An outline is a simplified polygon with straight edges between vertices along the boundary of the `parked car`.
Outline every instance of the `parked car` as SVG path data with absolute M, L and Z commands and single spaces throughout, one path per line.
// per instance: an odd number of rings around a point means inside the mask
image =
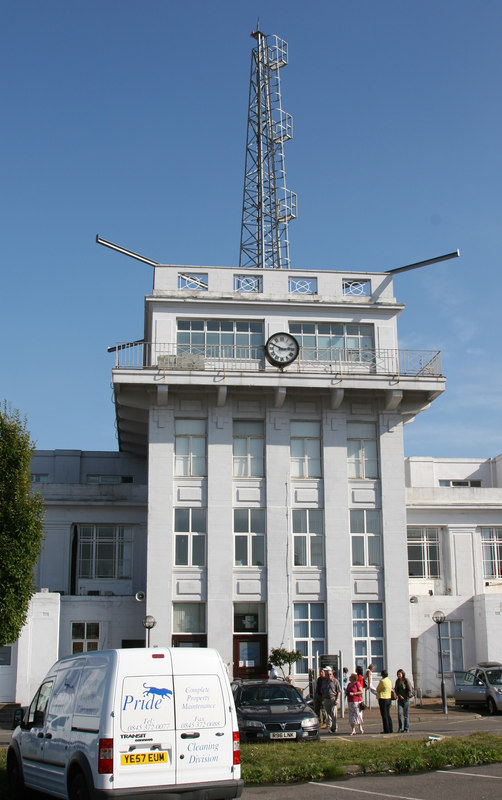
M 308 701 L 304 700 L 298 689 L 283 680 L 245 680 L 233 682 L 232 687 L 236 708 L 240 739 L 249 742 L 281 740 L 291 740 L 302 741 L 319 739 L 320 722 Z
M 453 671 L 455 705 L 463 706 L 479 706 L 485 708 L 490 715 L 502 711 L 502 662 L 480 662 L 474 667 L 466 671 Z

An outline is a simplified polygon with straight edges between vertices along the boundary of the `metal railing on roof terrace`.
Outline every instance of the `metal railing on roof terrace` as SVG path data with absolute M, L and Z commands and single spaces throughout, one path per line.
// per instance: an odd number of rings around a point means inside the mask
M 273 369 L 265 359 L 263 346 L 226 345 L 192 345 L 168 343 L 134 343 L 118 343 L 115 348 L 116 356 L 115 369 L 175 371 L 215 371 L 220 370 L 246 372 Z M 344 348 L 322 348 L 302 347 L 296 361 L 286 368 L 287 372 L 345 374 L 370 374 L 415 377 L 442 377 L 441 355 L 439 351 L 417 351 L 392 349 Z

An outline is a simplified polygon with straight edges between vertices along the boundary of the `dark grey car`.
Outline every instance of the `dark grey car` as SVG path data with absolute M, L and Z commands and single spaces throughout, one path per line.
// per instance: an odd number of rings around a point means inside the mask
M 277 680 L 246 680 L 241 682 L 236 680 L 232 685 L 237 714 L 241 742 L 250 742 L 284 740 L 302 741 L 319 739 L 319 720 L 309 704 L 303 698 L 299 691 L 285 681 Z
M 502 711 L 502 662 L 480 662 L 474 667 L 466 671 L 455 671 L 453 675 L 455 704 L 462 706 L 478 706 L 487 710 L 490 715 Z

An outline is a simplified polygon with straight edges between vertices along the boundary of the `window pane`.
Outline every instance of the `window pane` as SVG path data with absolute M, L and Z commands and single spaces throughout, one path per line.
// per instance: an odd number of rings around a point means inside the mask
M 85 636 L 85 623 L 81 622 L 72 622 L 72 639 L 83 639 Z
M 206 420 L 189 420 L 175 419 L 175 431 L 176 435 L 183 434 L 194 434 L 205 435 L 206 431 Z
M 312 536 L 311 539 L 311 566 L 319 566 L 319 567 L 323 565 L 323 553 L 322 536 Z
M 381 562 L 380 537 L 378 536 L 368 536 L 368 560 L 370 566 L 380 566 Z
M 264 566 L 265 562 L 264 541 L 264 536 L 253 536 L 251 541 L 252 545 L 252 566 Z
M 364 510 L 350 510 L 350 531 L 353 533 L 364 533 Z
M 291 437 L 307 437 L 320 438 L 320 423 L 314 422 L 291 422 Z
M 249 531 L 248 516 L 248 509 L 234 509 L 234 531 L 238 533 L 246 533 Z
M 302 536 L 294 536 L 294 566 L 306 566 L 306 537 Z
M 360 536 L 352 536 L 352 566 L 364 566 L 364 537 Z
M 265 513 L 264 509 L 251 509 L 251 531 L 258 533 L 265 533 Z
M 294 603 L 294 619 L 308 619 L 308 603 Z
M 310 603 L 310 615 L 312 620 L 324 620 L 324 603 Z
M 189 531 L 189 508 L 176 508 L 175 511 L 175 532 L 182 532 Z
M 205 535 L 193 535 L 192 540 L 192 565 L 201 567 L 205 565 Z
M 374 423 L 352 422 L 347 422 L 347 436 L 350 438 L 366 438 L 372 439 L 376 438 L 376 426 Z
M 322 534 L 323 532 L 323 513 L 322 509 L 309 509 L 309 529 L 311 533 Z
M 248 562 L 247 557 L 247 536 L 235 536 L 235 562 L 236 566 L 247 566 Z
M 369 626 L 370 630 L 370 636 L 379 638 L 383 637 L 383 622 L 374 620 L 370 622 Z
M 318 621 L 312 621 L 311 626 L 311 634 L 312 638 L 323 638 L 325 634 L 325 627 L 324 622 Z
M 294 634 L 296 638 L 308 638 L 308 634 L 309 630 L 308 622 L 306 621 L 300 622 L 298 621 L 294 623 Z
M 188 565 L 188 535 L 176 535 L 175 540 L 175 564 L 180 566 L 184 566 Z
M 302 509 L 294 509 L 292 514 L 293 520 L 293 533 L 303 533 L 307 532 L 307 511 Z
M 206 509 L 201 509 L 194 508 L 192 511 L 192 527 L 191 525 L 192 532 L 202 533 L 206 533 Z

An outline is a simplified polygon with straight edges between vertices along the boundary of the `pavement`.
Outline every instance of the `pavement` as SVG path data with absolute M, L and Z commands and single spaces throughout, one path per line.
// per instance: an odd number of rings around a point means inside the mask
M 455 706 L 452 700 L 447 703 L 447 714 L 444 713 L 440 699 L 424 699 L 422 703 L 409 706 L 410 733 L 398 733 L 397 710 L 395 702 L 391 712 L 394 729 L 394 734 L 383 734 L 381 718 L 377 701 L 364 711 L 363 735 L 350 736 L 351 730 L 348 720 L 348 710 L 343 719 L 338 710 L 338 731 L 334 734 L 321 727 L 321 740 L 335 740 L 339 738 L 361 741 L 375 739 L 399 738 L 400 740 L 458 736 L 466 736 L 476 732 L 494 733 L 502 735 L 502 715 L 489 716 L 484 710 L 466 709 Z
M 405 734 L 397 734 L 397 711 L 394 706 L 391 713 L 395 734 L 382 734 L 382 724 L 378 706 L 375 704 L 364 711 L 363 735 L 350 736 L 351 729 L 348 720 L 348 711 L 342 719 L 339 709 L 337 733 L 333 734 L 321 727 L 321 740 L 338 740 L 363 741 L 388 738 L 408 739 L 439 738 L 455 736 L 466 736 L 474 732 L 502 734 L 502 715 L 490 716 L 475 710 L 456 708 L 450 700 L 447 707 L 448 713 L 444 714 L 441 702 L 436 699 L 426 699 L 420 704 L 410 706 L 410 732 Z M 0 727 L 0 747 L 6 747 L 10 741 L 11 731 L 8 727 Z

